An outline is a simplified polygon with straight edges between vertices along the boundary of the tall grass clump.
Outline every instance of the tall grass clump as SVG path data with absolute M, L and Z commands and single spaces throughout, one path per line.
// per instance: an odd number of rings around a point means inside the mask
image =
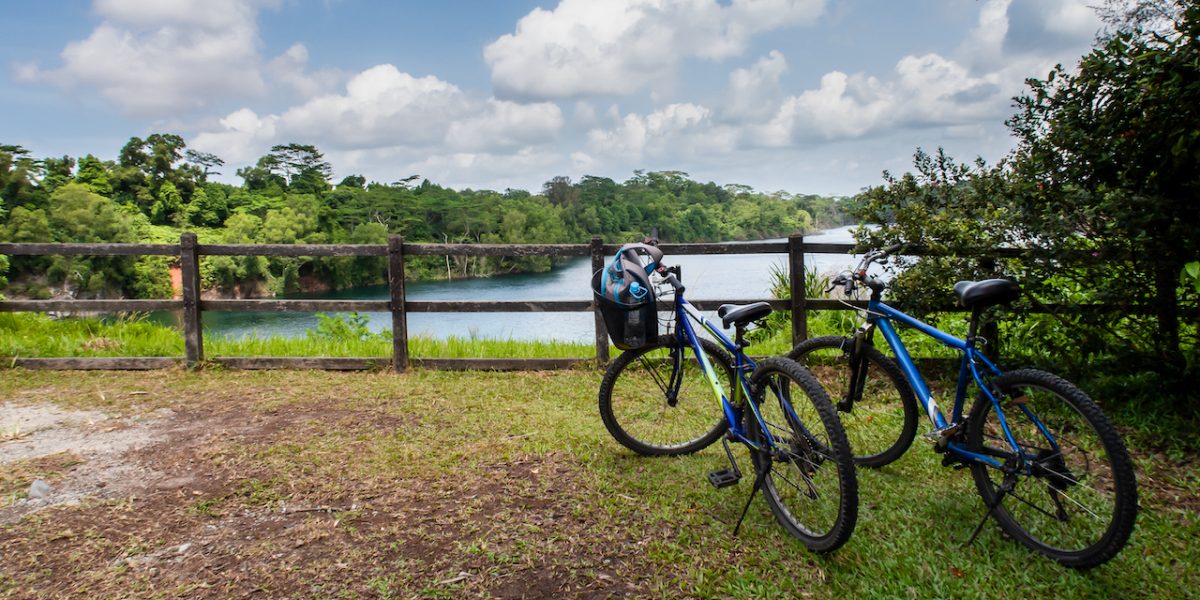
M 62 357 L 163 356 L 182 355 L 184 351 L 182 336 L 177 329 L 149 322 L 142 313 L 121 313 L 112 318 L 78 317 L 53 318 L 44 313 L 0 313 L 0 357 Z

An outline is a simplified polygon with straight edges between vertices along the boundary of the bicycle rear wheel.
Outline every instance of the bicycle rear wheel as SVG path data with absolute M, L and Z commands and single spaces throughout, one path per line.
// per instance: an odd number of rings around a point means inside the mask
M 1003 530 L 1029 547 L 1070 567 L 1085 568 L 1099 565 L 1118 553 L 1131 535 L 1137 513 L 1137 491 L 1133 467 L 1120 436 L 1094 402 L 1073 384 L 1051 374 L 1029 368 L 1003 374 L 992 382 L 1004 407 L 1003 416 L 1025 459 L 1015 455 L 1007 441 L 992 402 L 980 393 L 969 416 L 967 447 L 973 451 L 994 456 L 1004 463 L 1008 473 L 976 462 L 971 465 L 977 489 L 987 506 L 998 502 L 992 514 Z
M 910 446 L 915 438 L 918 422 L 918 411 L 916 398 L 897 364 L 873 346 L 866 346 L 864 355 L 866 371 L 860 395 L 851 402 L 849 398 L 852 369 L 850 362 L 853 338 L 825 336 L 807 340 L 797 345 L 787 356 L 806 366 L 824 387 L 837 409 L 851 445 L 856 465 L 875 468 L 884 466 L 898 459 Z
M 769 507 L 778 522 L 811 550 L 822 553 L 836 550 L 849 539 L 856 524 L 858 504 L 857 481 L 849 442 L 832 405 L 820 385 L 799 363 L 782 357 L 761 361 L 750 378 L 754 392 L 751 401 L 761 417 L 765 431 L 749 407 L 743 413 L 744 430 L 760 449 L 751 449 L 753 463 Z
M 609 365 L 601 384 L 599 398 L 599 410 L 604 423 L 611 435 L 624 446 L 642 455 L 679 455 L 695 452 L 713 443 L 727 430 L 727 425 L 709 381 L 689 347 L 676 345 L 672 340 L 623 353 Z M 727 352 L 711 340 L 701 339 L 700 346 L 728 390 L 734 380 L 732 360 Z M 672 392 L 672 381 L 677 382 L 677 389 Z

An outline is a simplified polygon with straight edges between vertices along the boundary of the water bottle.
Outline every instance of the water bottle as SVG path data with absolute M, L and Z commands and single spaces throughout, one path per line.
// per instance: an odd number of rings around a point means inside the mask
M 637 308 L 626 312 L 625 337 L 626 344 L 634 348 L 642 346 L 645 340 L 645 327 L 642 320 L 642 310 Z M 635 281 L 631 283 L 628 289 L 630 295 L 632 299 L 632 304 L 637 304 L 648 295 L 648 290 Z
M 648 292 L 648 289 L 642 287 L 637 281 L 631 283 L 629 290 L 631 297 L 636 301 L 643 300 Z

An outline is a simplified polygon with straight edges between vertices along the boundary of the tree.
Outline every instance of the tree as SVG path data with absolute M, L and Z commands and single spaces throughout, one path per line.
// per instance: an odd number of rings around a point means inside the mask
M 267 169 L 283 177 L 290 191 L 297 193 L 319 193 L 327 190 L 329 186 L 328 181 L 332 174 L 331 164 L 326 162 L 322 153 L 313 145 L 290 143 L 271 147 Z
M 40 184 L 43 189 L 51 193 L 60 187 L 73 181 L 76 162 L 74 158 L 65 155 L 60 158 L 47 158 L 42 161 L 44 175 Z
M 259 191 L 274 196 L 282 196 L 287 185 L 287 180 L 277 172 L 280 168 L 278 159 L 272 155 L 265 155 L 258 160 L 254 167 L 247 166 L 237 170 L 236 174 L 243 179 L 243 186 L 248 191 Z
M 940 152 L 933 157 L 917 152 L 916 173 L 893 178 L 854 199 L 861 217 L 890 226 L 861 234 L 870 247 L 899 241 L 962 254 L 997 245 L 1025 246 L 1038 254 L 1031 259 L 987 261 L 956 258 L 924 258 L 895 279 L 896 295 L 929 308 L 950 303 L 949 280 L 1015 275 L 1030 296 L 1045 302 L 1116 305 L 1120 311 L 1037 315 L 1021 311 L 1011 332 L 1038 343 L 1024 344 L 1034 359 L 1083 372 L 1156 377 L 1156 397 L 1184 399 L 1194 391 L 1199 322 L 1184 326 L 1182 316 L 1197 311 L 1197 295 L 1184 292 L 1179 278 L 1187 263 L 1200 257 L 1200 237 L 1195 234 L 1200 212 L 1200 4 L 1174 2 L 1179 18 L 1167 32 L 1160 27 L 1143 29 L 1138 18 L 1121 22 L 1116 33 L 1101 39 L 1073 71 L 1058 66 L 1044 80 L 1030 79 L 1028 92 L 1017 99 L 1017 113 L 1006 122 L 1019 142 L 1015 151 L 999 165 L 961 165 Z M 1177 403 L 1175 409 L 1187 409 L 1191 404 Z
M 151 210 L 151 221 L 156 224 L 181 224 L 183 204 L 182 197 L 173 183 L 167 181 L 162 183 L 157 194 L 157 199 Z
M 85 186 L 70 182 L 51 193 L 47 217 L 56 242 L 136 242 L 137 238 L 132 216 L 118 204 L 93 192 Z M 50 280 L 63 283 L 74 290 L 92 294 L 122 291 L 136 276 L 134 266 L 137 261 L 134 257 L 119 256 L 115 257 L 53 257 L 50 266 L 46 271 Z
M 554 206 L 573 206 L 579 204 L 579 190 L 572 185 L 570 177 L 562 176 L 557 176 L 546 182 L 543 187 L 543 194 Z
M 131 217 L 114 202 L 95 193 L 83 185 L 72 183 L 61 187 L 52 194 L 48 214 L 50 226 L 55 233 L 56 241 L 69 242 L 137 242 Z
M 201 169 L 199 180 L 202 183 L 206 182 L 209 175 L 218 175 L 221 173 L 212 169 L 225 165 L 225 161 L 216 155 L 189 149 L 185 153 L 186 161 Z
M 8 272 L 9 266 L 8 256 L 4 255 L 0 255 L 0 289 L 3 289 L 7 285 L 8 281 L 5 275 Z M 6 213 L 4 206 L 3 198 L 0 198 L 0 220 L 3 220 Z
M 89 154 L 80 160 L 75 182 L 86 186 L 97 194 L 111 196 L 113 189 L 109 179 L 109 167 L 92 155 Z
M 7 202 L 9 207 L 16 207 L 29 204 L 40 204 L 44 197 L 36 187 L 35 179 L 43 172 L 44 164 L 29 157 L 30 151 L 18 145 L 0 144 L 0 200 Z
M 3 238 L 12 243 L 43 243 L 53 241 L 53 235 L 44 209 L 30 209 L 19 205 L 11 211 L 5 228 Z
M 1186 263 L 1200 256 L 1200 237 L 1195 234 L 1200 218 L 1200 56 L 1200 4 L 1180 0 L 1169 4 L 1177 9 L 1173 32 L 1164 33 L 1143 29 L 1135 18 L 1081 60 L 1077 74 L 1058 67 L 1044 80 L 1029 80 L 1030 93 L 1017 99 L 1019 112 L 1007 122 L 1020 142 L 1013 159 L 1013 177 L 1021 186 L 1013 197 L 1028 239 L 1050 240 L 1098 254 L 1103 263 L 1083 276 L 1099 286 L 1107 299 L 1128 299 L 1152 309 L 1155 321 L 1152 339 L 1159 364 L 1172 370 L 1182 369 L 1178 276 Z

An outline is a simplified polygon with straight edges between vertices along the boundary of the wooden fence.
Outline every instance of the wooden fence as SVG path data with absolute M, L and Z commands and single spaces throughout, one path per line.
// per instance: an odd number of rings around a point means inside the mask
M 182 299 L 170 300 L 119 299 L 23 300 L 0 301 L 0 312 L 30 311 L 103 312 L 182 310 L 185 357 L 121 357 L 13 358 L 10 366 L 49 369 L 155 369 L 185 363 L 190 369 L 206 361 L 240 369 L 295 368 L 350 370 L 389 368 L 401 373 L 411 366 L 436 369 L 481 369 L 504 370 L 565 368 L 592 361 L 602 365 L 609 360 L 609 342 L 602 317 L 591 299 L 560 301 L 532 300 L 508 301 L 408 301 L 405 294 L 405 260 L 407 256 L 539 256 L 562 257 L 590 256 L 593 271 L 602 268 L 605 259 L 620 247 L 595 237 L 587 244 L 515 245 L 487 244 L 408 244 L 399 236 L 391 236 L 387 245 L 247 245 L 199 244 L 194 233 L 182 233 L 179 244 L 0 244 L 0 255 L 178 256 L 182 277 Z M 447 359 L 410 357 L 408 345 L 407 313 L 448 312 L 586 312 L 594 312 L 596 357 L 541 359 Z M 393 356 L 371 358 L 279 357 L 205 357 L 203 338 L 203 313 L 211 311 L 328 312 L 391 312 L 392 320 Z M 201 300 L 200 261 L 202 256 L 387 257 L 390 298 L 386 300 L 233 299 Z M 818 253 L 848 254 L 853 244 L 805 243 L 799 234 L 780 242 L 665 244 L 660 245 L 666 256 L 720 254 L 787 254 L 792 299 L 688 299 L 701 310 L 715 310 L 720 304 L 766 301 L 776 310 L 790 311 L 794 343 L 807 338 L 807 310 L 850 309 L 839 300 L 805 298 L 804 255 Z M 586 289 L 580 289 L 580 296 L 590 295 Z

